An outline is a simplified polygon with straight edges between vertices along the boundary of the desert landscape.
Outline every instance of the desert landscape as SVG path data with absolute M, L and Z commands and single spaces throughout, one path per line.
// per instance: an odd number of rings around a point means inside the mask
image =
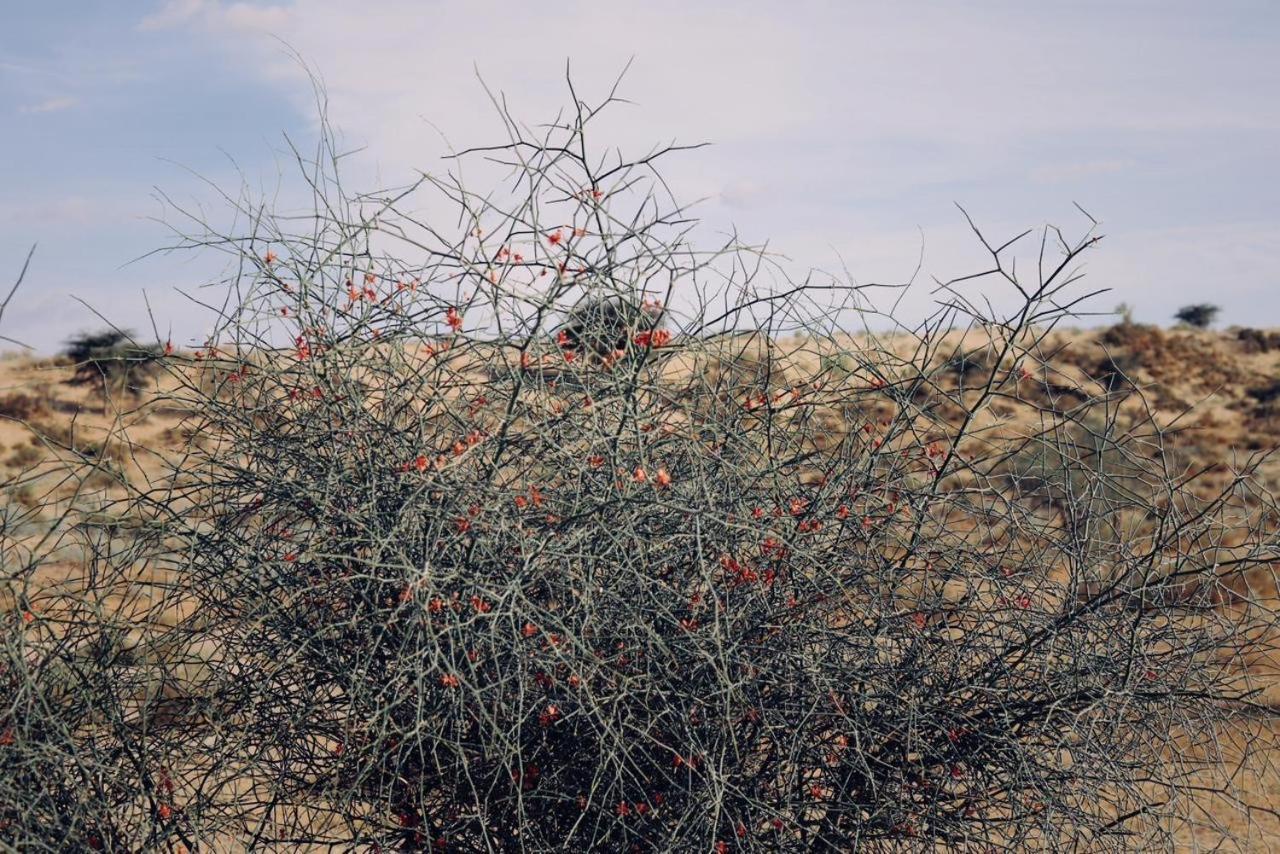
M 955 4 L 561 3 L 542 7 L 392 0 L 139 0 L 135 3 L 15 4 L 0 33 L 0 576 L 0 852 L 712 853 L 1280 852 L 1280 198 L 1277 177 L 1280 13 L 1260 3 Z
M 201 436 L 194 389 L 216 396 L 209 380 L 230 375 L 226 355 L 169 351 L 163 370 L 140 370 L 129 389 L 101 373 L 85 382 L 71 358 L 5 357 L 2 364 L 0 446 L 5 473 L 5 567 L 0 607 L 27 650 L 56 649 L 59 640 L 75 636 L 74 646 L 108 641 L 118 661 L 128 662 L 119 713 L 155 732 L 204 726 L 227 677 L 224 649 L 192 577 L 177 565 L 104 563 L 78 531 L 128 527 L 139 508 L 128 497 L 163 488 L 174 502 L 171 477 L 211 435 Z M 1246 457 L 1275 448 L 1280 436 L 1274 410 L 1280 365 L 1280 333 L 1249 329 L 1211 331 L 1121 323 L 1096 330 L 1062 329 L 1037 335 L 1032 357 L 1014 369 L 996 355 L 996 343 L 982 331 L 946 333 L 934 341 L 926 370 L 959 401 L 1004 371 L 1014 386 L 967 423 L 957 455 L 987 461 L 985 472 L 960 472 L 944 481 L 950 490 L 998 485 L 1015 502 L 1053 504 L 1049 493 L 1070 488 L 1070 466 L 1025 462 L 1027 443 L 1044 434 L 1044 412 L 1081 412 L 1104 401 L 1117 430 L 1137 441 L 1159 439 L 1160 456 L 1179 478 L 1197 469 L 1196 494 L 1206 500 L 1231 488 Z M 1280 670 L 1273 614 L 1279 600 L 1273 562 L 1213 573 L 1207 597 L 1221 619 L 1247 626 L 1248 644 L 1234 635 L 1217 656 L 1249 699 L 1246 712 L 1225 721 L 1206 743 L 1202 733 L 1164 749 L 1213 754 L 1208 762 L 1188 765 L 1179 815 L 1165 829 L 1177 850 L 1267 850 L 1280 843 L 1280 825 L 1271 807 L 1277 795 L 1275 703 L 1280 702 Z M 665 343 L 667 358 L 654 382 L 687 393 L 700 379 L 727 401 L 750 411 L 753 399 L 770 402 L 803 447 L 818 454 L 794 473 L 801 485 L 821 490 L 824 457 L 835 458 L 852 443 L 889 453 L 890 449 L 869 438 L 907 417 L 891 386 L 841 362 L 875 352 L 888 374 L 921 358 L 918 339 L 891 335 L 879 339 L 795 337 L 765 344 L 729 337 L 716 346 L 682 346 L 680 337 Z M 163 772 L 168 810 L 210 809 L 210 803 L 240 799 L 239 823 L 270 821 L 285 836 L 343 839 L 351 813 L 329 808 L 323 797 L 270 811 L 250 805 L 281 800 L 262 770 L 247 762 L 224 766 L 215 799 L 208 800 L 208 764 Z M 959 406 L 897 444 L 925 448 L 930 459 L 973 410 Z M 904 579 L 894 607 L 909 610 L 926 600 L 958 602 L 965 581 L 953 578 L 937 591 L 924 579 Z M 468 401 L 490 384 L 472 363 L 495 364 L 483 349 L 453 357 L 472 388 L 457 388 L 456 401 Z M 1280 463 L 1268 456 L 1248 472 L 1261 496 L 1276 488 Z M 1248 537 L 1241 532 L 1204 532 L 1215 554 L 1227 555 Z M 233 850 L 246 843 L 224 827 L 200 842 L 212 850 Z M 569 377 L 556 373 L 539 406 L 554 408 Z M 1012 537 L 972 530 L 963 538 L 991 545 Z M 427 364 L 439 347 L 416 344 L 406 351 Z M 373 809 L 361 818 L 371 827 L 397 820 Z M 543 474 L 543 490 L 562 493 L 569 485 Z M 92 623 L 91 638 L 69 628 L 77 620 Z M 1260 501 L 1244 508 L 1266 520 L 1269 508 Z M 1061 579 L 1035 588 L 1043 595 L 1064 585 Z M 23 736 L 8 724 L 6 747 Z M 1124 461 L 1092 461 L 1125 472 Z M 1041 507 L 1059 520 L 1063 508 Z M 557 355 L 541 356 L 568 371 Z M 1182 586 L 1207 583 L 1202 574 Z M 492 422 L 475 430 L 492 436 Z

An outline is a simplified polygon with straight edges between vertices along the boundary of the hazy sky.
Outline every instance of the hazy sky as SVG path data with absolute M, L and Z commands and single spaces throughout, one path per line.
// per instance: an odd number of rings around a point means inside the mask
M 1087 266 L 1091 286 L 1115 289 L 1091 306 L 1103 312 L 1127 300 L 1140 320 L 1166 322 L 1177 306 L 1201 299 L 1221 304 L 1225 323 L 1280 326 L 1280 2 L 1064 2 L 908 3 L 607 0 L 504 3 L 454 0 L 0 1 L 0 286 L 10 281 L 32 241 L 40 243 L 28 283 L 3 318 L 3 332 L 50 350 L 70 332 L 100 325 L 76 295 L 116 322 L 145 330 L 144 288 L 164 332 L 183 342 L 204 334 L 196 314 L 172 288 L 197 288 L 210 266 L 189 256 L 125 263 L 167 241 L 155 188 L 218 216 L 225 210 L 203 177 L 234 191 L 238 171 L 268 189 L 286 164 L 282 138 L 313 139 L 316 117 L 310 82 L 279 40 L 293 47 L 324 79 L 332 118 L 350 145 L 368 146 L 352 170 L 369 189 L 444 168 L 442 134 L 459 147 L 502 139 L 501 127 L 476 79 L 476 69 L 530 123 L 546 120 L 567 103 L 565 60 L 582 94 L 594 101 L 633 56 L 607 141 L 639 154 L 655 143 L 711 141 L 715 146 L 671 160 L 665 173 L 681 198 L 708 197 L 699 212 L 715 228 L 736 224 L 746 239 L 765 240 L 801 264 L 836 270 L 842 261 L 858 280 L 903 280 L 915 266 L 923 235 L 926 273 L 944 278 L 972 271 L 980 261 L 955 201 L 997 237 L 1049 222 L 1077 231 L 1085 224 L 1073 201 L 1100 219 L 1107 238 Z

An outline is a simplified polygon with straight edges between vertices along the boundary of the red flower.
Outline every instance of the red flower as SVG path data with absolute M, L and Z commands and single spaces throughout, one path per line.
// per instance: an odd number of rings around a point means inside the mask
M 456 333 L 462 326 L 463 322 L 462 318 L 455 307 L 449 307 L 446 313 L 446 324 Z
M 912 620 L 917 629 L 923 630 L 925 627 L 927 622 L 927 618 L 925 614 L 921 612 L 917 612 L 912 615 Z
M 670 486 L 672 479 L 670 475 L 664 467 L 659 467 L 656 473 L 655 478 L 656 485 L 660 488 L 665 488 Z
M 447 688 L 456 688 L 461 684 L 459 679 L 456 675 L 449 673 L 451 674 L 443 674 L 440 678 L 441 685 Z
M 588 458 L 589 465 L 593 468 L 599 468 L 603 466 L 604 462 L 604 457 L 600 455 L 594 455 Z
M 157 808 L 157 812 L 161 820 L 167 821 L 172 816 L 172 808 L 166 803 L 160 803 Z
M 414 459 L 414 467 L 420 472 L 424 472 L 428 466 L 428 461 L 426 455 L 420 454 Z
M 616 812 L 619 817 L 626 817 L 630 815 L 631 809 L 629 805 L 624 801 L 620 801 L 616 808 Z
M 531 764 L 526 766 L 522 771 L 517 769 L 512 771 L 512 775 L 513 781 L 519 784 L 523 790 L 527 791 L 535 785 L 540 776 L 540 768 L 536 765 Z
M 274 251 L 268 250 L 264 256 L 264 260 L 265 264 L 270 265 L 274 264 L 278 257 Z
M 479 613 L 487 613 L 492 609 L 491 605 L 480 597 L 475 595 L 470 598 L 470 602 L 475 610 Z
M 656 330 L 638 333 L 633 340 L 637 346 L 658 348 L 663 346 L 669 342 L 671 336 L 669 332 L 665 330 Z
M 527 638 L 532 638 L 537 634 L 538 628 L 531 622 L 526 622 L 522 629 L 523 636 Z
M 559 244 L 563 238 L 561 231 L 557 230 L 557 231 L 547 236 L 547 239 L 550 244 L 554 246 Z
M 639 484 L 647 481 L 647 473 L 643 467 L 637 467 L 634 471 L 632 479 Z

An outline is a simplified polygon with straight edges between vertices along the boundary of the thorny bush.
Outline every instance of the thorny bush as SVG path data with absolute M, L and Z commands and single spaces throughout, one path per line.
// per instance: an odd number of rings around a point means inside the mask
M 989 244 L 991 269 L 944 285 L 934 317 L 884 334 L 842 332 L 871 317 L 868 288 L 817 275 L 794 283 L 767 255 L 733 241 L 708 252 L 692 247 L 688 211 L 659 193 L 655 151 L 635 161 L 591 154 L 588 129 L 602 107 L 576 106 L 537 137 L 508 119 L 508 142 L 463 153 L 506 171 L 498 190 L 476 195 L 450 174 L 378 195 L 345 192 L 330 139 L 298 163 L 317 199 L 313 217 L 274 217 L 246 203 L 248 234 L 197 233 L 182 244 L 228 251 L 237 262 L 233 301 L 205 347 L 167 356 L 169 404 L 188 408 L 191 444 L 164 485 L 133 489 L 123 511 L 140 522 L 94 535 L 85 559 L 105 573 L 126 564 L 160 568 L 200 604 L 182 628 L 201 678 L 189 695 L 126 688 L 141 662 L 87 630 L 24 635 L 7 645 L 6 680 L 58 661 L 77 702 L 61 708 L 6 689 L 0 713 L 0 838 L 56 847 L 55 835 L 100 847 L 322 845 L 447 850 L 870 850 L 1123 848 L 1169 844 L 1170 818 L 1186 814 L 1192 773 L 1217 727 L 1251 711 L 1249 687 L 1229 664 L 1252 626 L 1220 615 L 1222 575 L 1274 559 L 1275 539 L 1246 467 L 1223 494 L 1204 496 L 1162 461 L 1159 430 L 1119 417 L 1138 389 L 1054 385 L 1041 366 L 1041 339 L 1076 307 L 1077 260 L 1098 238 L 1041 233 L 1034 281 L 1014 274 L 1009 255 L 1022 243 Z M 423 193 L 453 202 L 462 214 L 453 235 L 419 219 Z M 988 415 L 997 404 L 1035 414 L 1015 442 Z M 984 284 L 1013 294 L 1014 308 L 996 315 L 969 294 Z M 1230 556 L 1199 546 L 1235 534 Z M 36 789 L 47 807 L 21 809 Z

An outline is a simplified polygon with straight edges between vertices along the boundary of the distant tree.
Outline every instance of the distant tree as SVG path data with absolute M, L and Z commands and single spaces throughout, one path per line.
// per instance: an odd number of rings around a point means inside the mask
M 134 343 L 132 333 L 126 330 L 109 329 L 93 333 L 82 333 L 68 340 L 62 353 L 74 363 L 73 377 L 68 382 L 75 384 L 101 383 L 105 393 L 116 391 L 127 391 L 136 395 L 141 389 L 141 382 L 155 374 L 162 351 L 158 346 L 145 346 Z
M 1120 302 L 1115 309 L 1115 314 L 1119 315 L 1121 319 L 1121 324 L 1126 325 L 1133 325 L 1133 306 L 1126 302 Z
M 1211 325 L 1220 310 L 1218 306 L 1206 303 L 1201 303 L 1181 307 L 1175 315 L 1175 319 L 1198 329 L 1205 329 Z

